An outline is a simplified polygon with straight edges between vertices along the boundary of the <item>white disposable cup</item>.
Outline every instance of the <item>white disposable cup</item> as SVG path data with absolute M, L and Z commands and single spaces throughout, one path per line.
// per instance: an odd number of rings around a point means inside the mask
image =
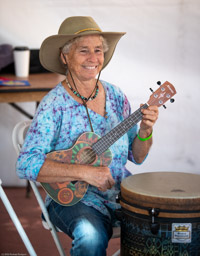
M 13 55 L 14 53 L 14 57 L 15 75 L 18 77 L 27 77 L 29 76 L 30 58 L 30 50 L 26 47 L 15 47 L 14 50 Z

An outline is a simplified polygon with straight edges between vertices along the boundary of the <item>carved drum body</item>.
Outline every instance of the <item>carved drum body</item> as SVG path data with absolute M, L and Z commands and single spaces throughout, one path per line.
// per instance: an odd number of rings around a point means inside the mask
M 200 256 L 200 175 L 185 173 L 163 172 L 155 172 L 153 173 L 146 173 L 134 175 L 124 179 L 121 185 L 121 190 L 120 203 L 122 207 L 121 242 L 121 256 L 127 256 L 131 255 L 138 256 L 165 256 Z

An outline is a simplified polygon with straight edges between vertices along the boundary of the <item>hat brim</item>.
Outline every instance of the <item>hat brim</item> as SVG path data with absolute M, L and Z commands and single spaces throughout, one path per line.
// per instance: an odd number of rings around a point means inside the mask
M 67 42 L 77 37 L 89 35 L 102 35 L 107 41 L 109 50 L 104 54 L 104 62 L 103 67 L 104 69 L 111 59 L 115 50 L 117 44 L 120 39 L 125 33 L 123 32 L 95 32 L 89 31 L 80 34 L 74 35 L 54 35 L 49 37 L 44 40 L 40 48 L 40 52 L 39 55 L 40 61 L 44 68 L 52 72 L 53 72 L 66 75 L 66 68 L 64 67 L 59 59 L 60 57 L 60 48 L 64 46 Z

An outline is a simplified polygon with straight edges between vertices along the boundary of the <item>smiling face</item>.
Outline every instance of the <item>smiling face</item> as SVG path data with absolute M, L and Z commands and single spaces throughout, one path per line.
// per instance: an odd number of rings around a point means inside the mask
M 67 63 L 68 68 L 74 76 L 78 78 L 79 80 L 84 81 L 95 79 L 96 75 L 100 72 L 103 66 L 104 60 L 103 44 L 101 39 L 100 36 L 96 35 L 84 36 L 82 37 L 77 41 L 73 43 L 68 54 L 65 54 L 65 56 Z

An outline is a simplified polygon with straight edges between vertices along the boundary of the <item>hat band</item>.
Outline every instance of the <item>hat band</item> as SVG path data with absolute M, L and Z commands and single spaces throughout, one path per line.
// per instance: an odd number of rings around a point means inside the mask
M 83 29 L 76 32 L 73 34 L 78 34 L 82 32 L 89 31 L 94 31 L 103 32 L 99 29 L 93 28 L 85 28 L 87 29 Z

